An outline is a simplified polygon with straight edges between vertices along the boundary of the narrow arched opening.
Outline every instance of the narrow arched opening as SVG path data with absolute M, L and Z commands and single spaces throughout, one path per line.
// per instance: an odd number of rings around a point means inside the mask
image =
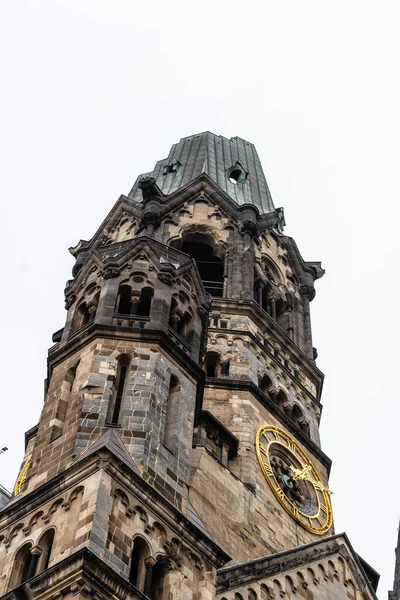
M 151 305 L 153 297 L 154 290 L 150 287 L 145 287 L 141 290 L 137 313 L 138 316 L 149 316 L 150 314 Z
M 116 314 L 130 315 L 131 311 L 131 298 L 132 290 L 129 285 L 122 284 L 119 288 L 117 297 L 116 308 Z
M 130 362 L 130 357 L 127 355 L 120 355 L 117 360 L 117 370 L 111 396 L 111 400 L 110 405 L 107 422 L 112 425 L 116 426 L 120 424 L 124 396 L 128 377 Z
M 38 545 L 42 551 L 42 553 L 40 557 L 36 574 L 38 574 L 44 571 L 48 568 L 51 556 L 51 554 L 54 542 L 55 531 L 54 529 L 50 529 L 44 533 L 38 544 Z
M 205 291 L 215 297 L 223 297 L 224 269 L 223 260 L 217 251 L 214 238 L 211 235 L 199 233 L 185 234 L 182 239 L 176 240 L 170 244 L 185 253 L 195 260 Z
M 148 544 L 142 537 L 136 537 L 133 543 L 129 577 L 129 582 L 138 589 L 143 592 L 144 588 L 146 573 L 146 568 L 145 561 L 150 555 Z
M 10 582 L 10 590 L 20 585 L 26 581 L 34 575 L 34 565 L 32 562 L 32 552 L 31 554 L 32 543 L 27 543 L 21 547 L 18 551 L 15 556 L 12 572 L 12 576 Z
M 164 432 L 163 439 L 163 444 L 171 453 L 175 454 L 179 432 L 179 404 L 181 392 L 181 387 L 179 379 L 175 375 L 171 375 L 167 399 L 166 402 L 166 411 Z
M 220 361 L 220 355 L 218 352 L 210 351 L 206 353 L 204 361 L 204 369 L 206 373 L 207 377 L 218 377 L 220 373 L 221 366 Z
M 267 395 L 269 395 L 269 391 L 270 389 L 273 385 L 271 378 L 266 374 L 265 374 L 260 378 L 259 379 L 259 387 L 261 391 Z

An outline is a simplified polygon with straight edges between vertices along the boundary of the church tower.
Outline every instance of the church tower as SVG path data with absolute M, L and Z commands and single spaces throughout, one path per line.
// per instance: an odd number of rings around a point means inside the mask
M 334 533 L 329 484 L 330 461 L 321 448 L 319 432 L 323 375 L 317 366 L 311 331 L 310 304 L 315 294 L 314 282 L 324 274 L 320 263 L 304 261 L 294 240 L 285 235 L 283 210 L 275 208 L 255 147 L 241 138 L 227 139 L 207 132 L 182 139 L 151 172 L 139 176 L 128 196 L 121 196 L 92 238 L 69 249 L 76 262 L 65 290 L 66 319 L 64 327 L 55 333 L 49 353 L 45 401 L 39 423 L 26 433 L 26 452 L 12 498 L 0 512 L 0 596 L 12 599 L 88 599 L 219 600 L 374 599 L 378 575 L 355 553 L 346 535 Z

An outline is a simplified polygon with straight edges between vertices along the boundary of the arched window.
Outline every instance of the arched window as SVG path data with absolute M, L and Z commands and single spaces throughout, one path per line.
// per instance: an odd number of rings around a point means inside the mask
M 140 537 L 136 537 L 133 544 L 131 561 L 129 578 L 129 582 L 142 592 L 144 588 L 146 576 L 146 568 L 145 561 L 150 555 L 150 553 L 148 545 L 144 539 Z
M 90 313 L 88 308 L 86 302 L 82 302 L 76 309 L 73 319 L 71 330 L 74 332 L 80 329 L 86 325 L 90 320 Z
M 223 261 L 216 251 L 215 239 L 209 234 L 196 233 L 194 234 L 188 234 L 181 240 L 174 241 L 172 245 L 188 255 L 195 260 L 205 291 L 215 297 L 223 297 L 224 270 Z
M 220 374 L 221 365 L 220 364 L 220 356 L 218 352 L 211 351 L 206 353 L 204 361 L 204 369 L 206 373 L 207 377 L 218 377 Z
M 280 390 L 276 398 L 276 403 L 280 409 L 284 411 L 284 405 L 288 402 L 286 394 L 281 390 Z
M 179 404 L 181 388 L 179 380 L 176 376 L 171 375 L 166 405 L 165 427 L 164 428 L 163 444 L 170 452 L 174 454 L 178 440 L 179 428 Z
M 149 316 L 154 290 L 150 287 L 145 287 L 140 290 L 132 289 L 130 285 L 123 284 L 119 287 L 116 304 L 116 314 L 126 315 Z
M 44 571 L 48 568 L 52 550 L 53 546 L 55 531 L 54 529 L 48 529 L 43 535 L 40 540 L 38 544 L 42 551 L 37 568 L 36 575 Z
M 136 314 L 140 316 L 150 316 L 150 311 L 154 290 L 150 287 L 146 287 L 141 290 L 140 298 Z
M 71 391 L 75 380 L 78 364 L 68 370 L 60 389 L 60 397 L 58 403 L 51 433 L 50 442 L 61 436 L 64 430 L 69 403 Z
M 110 403 L 107 422 L 112 425 L 120 425 L 121 410 L 128 377 L 130 362 L 130 357 L 127 355 L 119 355 L 117 362 L 117 370 Z
M 271 378 L 266 374 L 264 374 L 259 380 L 259 386 L 262 392 L 266 394 L 267 395 L 269 395 L 269 390 L 273 385 Z
M 169 322 L 170 327 L 185 341 L 190 344 L 193 332 L 192 327 L 192 322 L 193 318 L 191 313 L 187 310 L 184 311 L 179 308 L 176 300 L 173 296 L 171 303 Z
M 35 566 L 32 560 L 32 556 L 31 551 L 32 545 L 31 543 L 27 543 L 20 548 L 16 554 L 12 571 L 12 575 L 10 583 L 10 590 L 20 585 L 26 581 L 34 575 L 34 570 Z
M 116 305 L 116 314 L 122 314 L 127 315 L 131 314 L 131 298 L 132 290 L 130 286 L 124 284 L 119 286 Z

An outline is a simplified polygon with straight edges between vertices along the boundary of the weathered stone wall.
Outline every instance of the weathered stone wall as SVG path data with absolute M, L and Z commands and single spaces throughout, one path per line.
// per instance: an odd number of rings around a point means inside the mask
M 284 426 L 248 392 L 206 388 L 203 408 L 208 410 L 239 439 L 239 447 L 238 456 L 229 462 L 228 469 L 217 461 L 203 448 L 198 447 L 192 453 L 192 474 L 189 499 L 209 530 L 213 533 L 217 542 L 232 556 L 234 562 L 240 562 L 283 550 L 315 540 L 316 536 L 303 528 L 288 515 L 278 502 L 263 475 L 256 456 L 255 444 L 256 434 L 259 427 L 266 424 L 276 425 L 285 431 Z M 327 483 L 327 471 L 325 466 L 298 441 L 300 447 L 306 452 L 324 482 Z
M 109 410 L 116 375 L 118 355 L 130 356 L 130 364 L 121 411 L 120 429 L 123 441 L 147 478 L 173 502 L 179 502 L 189 480 L 190 458 L 196 396 L 196 384 L 171 358 L 156 345 L 106 339 L 97 339 L 58 365 L 53 371 L 33 450 L 32 461 L 23 493 L 29 492 L 69 467 L 78 456 L 106 430 Z M 166 416 L 168 392 L 171 375 L 175 375 L 180 382 L 180 410 L 176 417 L 175 429 L 179 432 L 177 447 L 174 454 L 162 444 Z M 76 375 L 66 401 L 68 405 L 63 425 L 56 417 L 63 385 L 67 372 L 76 365 Z M 58 438 L 52 439 L 52 433 L 55 422 L 64 428 Z

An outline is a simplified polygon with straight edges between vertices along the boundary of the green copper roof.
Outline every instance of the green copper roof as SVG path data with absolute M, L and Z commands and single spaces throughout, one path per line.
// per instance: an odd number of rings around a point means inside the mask
M 140 175 L 128 196 L 141 201 L 141 194 L 137 184 L 143 176 L 150 176 L 155 178 L 158 186 L 163 193 L 167 195 L 186 185 L 203 173 L 207 174 L 225 192 L 239 205 L 250 204 L 255 205 L 262 214 L 274 211 L 274 205 L 258 155 L 254 145 L 238 137 L 228 139 L 209 132 L 204 132 L 199 134 L 183 138 L 178 143 L 173 145 L 167 158 L 157 162 L 153 172 Z

